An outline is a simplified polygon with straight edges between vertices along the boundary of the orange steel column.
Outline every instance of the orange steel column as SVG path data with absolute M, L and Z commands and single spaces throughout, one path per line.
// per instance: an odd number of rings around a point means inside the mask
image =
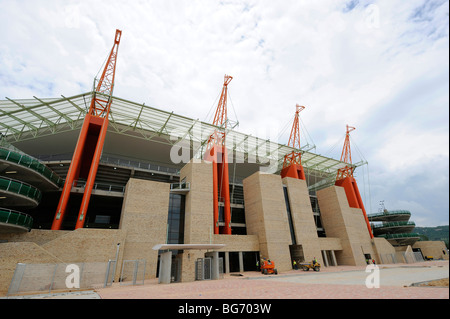
M 350 207 L 354 208 L 358 208 L 362 210 L 363 214 L 369 234 L 372 239 L 374 237 L 372 231 L 362 199 L 355 179 L 349 176 L 345 178 L 337 181 L 334 185 L 344 187 L 347 199 Z
M 66 212 L 72 186 L 73 186 L 75 178 L 87 178 L 87 180 L 81 206 L 76 225 L 76 229 L 83 227 L 89 202 L 95 179 L 103 147 L 109 121 L 108 119 L 112 98 L 118 49 L 121 37 L 121 30 L 116 30 L 114 43 L 102 74 L 91 100 L 90 108 L 85 118 L 68 172 L 51 229 L 56 230 L 61 229 L 64 216 Z
M 224 206 L 224 225 L 221 234 L 231 234 L 231 207 L 230 203 L 229 180 L 229 171 L 227 153 L 227 149 L 224 147 L 222 147 L 220 155 L 221 157 L 221 163 L 218 163 L 217 167 L 218 169 L 218 182 L 221 187 L 219 191 L 219 196 L 223 198 Z
M 206 151 L 204 155 L 204 160 L 213 162 L 213 198 L 214 234 L 231 234 L 231 211 L 229 185 L 229 175 L 227 151 L 225 144 L 227 120 L 227 88 L 232 78 L 231 76 L 225 75 L 221 96 L 218 104 L 213 122 L 213 125 L 220 127 L 223 132 L 216 129 L 210 137 L 207 144 Z M 223 201 L 224 205 L 224 226 L 219 228 L 219 201 Z
M 359 205 L 359 207 L 362 211 L 365 219 L 367 228 L 370 236 L 372 238 L 374 237 L 366 211 L 357 185 L 356 181 L 353 177 L 352 185 Z
M 103 121 L 101 128 L 98 138 L 95 151 L 90 168 L 88 178 L 86 182 L 85 190 L 83 196 L 79 213 L 76 224 L 75 229 L 83 228 L 92 190 L 94 185 L 100 159 L 108 126 L 109 122 L 108 117 L 101 120 Z
M 335 185 L 338 186 L 344 187 L 347 199 L 350 207 L 354 208 L 358 208 L 362 210 L 363 214 L 370 237 L 372 238 L 374 237 L 372 231 L 362 199 L 355 179 L 353 176 L 354 168 L 355 167 L 346 165 L 346 166 L 338 170 Z M 350 132 L 356 129 L 347 125 L 346 135 L 344 143 L 343 149 L 340 160 L 348 164 L 352 164 L 351 156 L 350 139 Z
M 216 147 L 214 147 L 212 151 L 215 157 L 216 158 L 212 160 L 213 168 L 213 214 L 214 230 L 214 234 L 219 234 L 219 195 L 218 174 L 217 153 Z
M 51 229 L 53 230 L 57 230 L 61 229 L 61 225 L 65 214 L 70 194 L 74 181 L 75 177 L 79 174 L 80 163 L 83 150 L 84 143 L 85 143 L 89 127 L 90 116 L 91 115 L 87 114 L 84 121 L 72 159 L 65 181 L 63 189 L 57 208 L 56 214 L 53 221 Z
M 229 174 L 227 154 L 227 149 L 219 145 L 213 145 L 211 149 L 205 153 L 204 160 L 212 162 L 213 170 L 213 212 L 214 234 L 231 234 L 231 211 L 229 185 Z M 224 202 L 224 227 L 219 227 L 219 201 Z

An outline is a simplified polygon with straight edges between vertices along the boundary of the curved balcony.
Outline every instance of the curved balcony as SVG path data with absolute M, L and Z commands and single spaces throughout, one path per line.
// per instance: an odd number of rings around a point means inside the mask
M 401 233 L 399 234 L 387 234 L 381 235 L 378 237 L 383 237 L 387 239 L 393 246 L 401 246 L 412 245 L 417 241 L 420 239 L 420 235 L 416 233 Z
M 5 207 L 14 207 L 33 208 L 37 206 L 42 198 L 42 194 L 40 190 L 33 186 L 29 184 L 16 180 L 0 176 L 0 206 Z
M 415 227 L 415 222 L 409 221 L 403 221 L 399 222 L 385 222 L 381 224 L 371 224 L 374 236 L 382 235 L 384 234 L 388 234 L 407 233 L 412 232 Z
M 408 221 L 411 215 L 410 211 L 404 210 L 397 210 L 389 211 L 385 210 L 383 213 L 370 214 L 367 216 L 370 222 L 375 222 L 380 221 L 391 222 Z
M 17 180 L 22 180 L 42 190 L 56 190 L 63 186 L 63 179 L 44 164 L 34 158 L 22 153 L 2 147 L 0 147 L 0 173 L 3 175 L 13 176 Z
M 24 213 L 0 207 L 0 233 L 7 233 L 24 231 L 30 231 L 33 223 L 32 217 Z

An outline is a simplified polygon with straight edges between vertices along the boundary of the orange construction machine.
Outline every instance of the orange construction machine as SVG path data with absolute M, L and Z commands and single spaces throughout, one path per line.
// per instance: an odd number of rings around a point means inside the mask
M 264 274 L 278 274 L 277 270 L 275 267 L 275 263 L 269 259 L 270 260 L 263 260 L 261 266 L 261 273 Z

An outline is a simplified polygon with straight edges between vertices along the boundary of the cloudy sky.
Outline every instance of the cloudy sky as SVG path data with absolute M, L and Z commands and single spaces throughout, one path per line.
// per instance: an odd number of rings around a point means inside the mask
M 317 153 L 339 159 L 347 124 L 357 128 L 352 133 L 353 163 L 365 158 L 369 164 L 356 170 L 360 190 L 366 194 L 366 210 L 371 213 L 377 212 L 381 199 L 388 210 L 407 209 L 418 227 L 449 224 L 449 2 L 444 0 L 372 1 L 229 0 L 75 1 L 43 0 L 0 0 L 0 98 L 60 97 L 91 91 L 92 84 L 113 43 L 115 29 L 122 29 L 114 95 L 197 119 L 209 121 L 207 115 L 217 102 L 225 73 L 234 77 L 229 87 L 229 114 L 239 120 L 239 131 L 287 143 L 290 129 L 283 130 L 292 120 L 296 103 L 306 106 L 301 115 L 303 130 L 302 143 L 315 143 Z

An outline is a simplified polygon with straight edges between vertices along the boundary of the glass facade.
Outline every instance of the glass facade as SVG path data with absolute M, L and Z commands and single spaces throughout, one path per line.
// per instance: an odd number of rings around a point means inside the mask
M 245 224 L 245 210 L 244 208 L 236 207 L 232 207 L 231 210 L 231 221 L 232 223 L 236 223 Z
M 184 244 L 184 232 L 185 210 L 185 195 L 181 194 L 177 194 L 171 193 L 169 203 L 168 221 L 167 240 L 167 244 Z
M 316 195 L 310 195 L 310 200 L 313 213 L 317 231 L 318 237 L 326 237 L 325 229 L 324 228 L 322 224 L 318 200 Z
M 286 209 L 288 220 L 290 232 L 292 244 L 295 245 L 296 245 L 296 239 L 294 231 L 292 218 L 290 206 L 289 198 L 287 190 L 287 187 L 283 186 L 283 188 L 285 200 Z

